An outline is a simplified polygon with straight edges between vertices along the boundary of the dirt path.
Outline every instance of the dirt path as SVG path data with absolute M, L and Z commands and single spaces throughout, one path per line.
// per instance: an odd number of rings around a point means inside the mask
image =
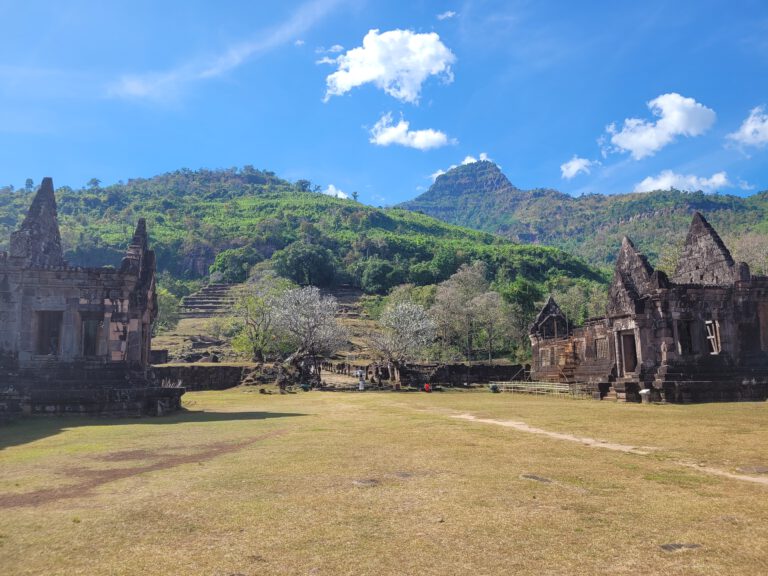
M 581 437 L 569 434 L 555 432 L 533 427 L 523 422 L 515 421 L 478 418 L 470 414 L 461 414 L 453 416 L 455 418 L 489 424 L 493 424 L 513 428 L 520 431 L 547 436 L 552 438 L 579 443 L 588 446 L 629 453 L 644 455 L 648 455 L 653 448 L 644 447 L 644 449 L 632 446 L 606 442 L 586 437 Z
M 502 420 L 479 418 L 471 414 L 456 414 L 451 417 L 474 422 L 498 425 L 529 433 L 541 435 L 552 438 L 581 444 L 590 447 L 616 451 L 644 456 L 662 449 L 653 447 L 638 447 L 608 442 L 591 438 L 556 432 L 534 427 L 520 421 Z M 716 468 L 700 465 L 695 463 L 673 460 L 671 463 L 707 474 L 735 480 L 768 486 L 768 478 L 751 476 L 743 474 L 739 474 Z

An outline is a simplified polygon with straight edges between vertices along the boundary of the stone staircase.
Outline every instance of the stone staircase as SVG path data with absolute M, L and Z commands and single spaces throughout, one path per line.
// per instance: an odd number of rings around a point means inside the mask
M 363 313 L 359 300 L 363 293 L 362 291 L 347 285 L 342 285 L 327 293 L 336 298 L 338 305 L 338 316 L 341 320 L 343 318 L 356 319 L 361 318 Z
M 231 293 L 232 285 L 226 284 L 210 284 L 197 292 L 183 299 L 180 311 L 181 318 L 209 318 L 221 315 L 227 315 L 236 301 Z

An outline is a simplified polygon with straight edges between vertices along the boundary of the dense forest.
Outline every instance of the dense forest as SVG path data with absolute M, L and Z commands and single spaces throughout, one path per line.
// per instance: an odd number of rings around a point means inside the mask
M 515 187 L 493 162 L 481 161 L 457 167 L 438 177 L 430 189 L 412 201 L 404 203 L 401 207 L 427 214 L 448 222 L 506 236 L 514 240 L 558 247 L 596 266 L 612 265 L 623 235 L 629 236 L 654 264 L 668 265 L 673 261 L 687 231 L 693 210 L 702 212 L 718 231 L 737 257 L 748 261 L 762 273 L 768 272 L 764 252 L 754 254 L 756 247 L 768 247 L 768 191 L 745 197 L 674 190 L 613 195 L 594 194 L 575 197 L 550 189 L 521 190 Z
M 386 294 L 392 287 L 406 283 L 422 286 L 444 282 L 464 264 L 482 260 L 490 283 L 509 300 L 526 300 L 529 306 L 549 290 L 583 286 L 588 290 L 607 281 L 605 273 L 556 248 L 519 244 L 490 234 L 448 224 L 425 215 L 401 209 L 382 209 L 322 194 L 308 181 L 288 182 L 267 171 L 247 166 L 241 169 L 213 170 L 181 170 L 147 179 L 136 179 L 103 188 L 95 178 L 84 189 L 59 188 L 56 192 L 65 256 L 72 265 L 117 265 L 139 216 L 147 219 L 151 243 L 156 252 L 163 285 L 180 297 L 190 290 L 195 281 L 212 274 L 228 282 L 243 282 L 253 271 L 266 267 L 301 285 L 333 286 L 341 283 L 358 287 L 370 294 Z M 29 205 L 36 186 L 30 180 L 23 190 L 0 190 L 0 250 L 6 249 L 10 232 L 18 226 Z

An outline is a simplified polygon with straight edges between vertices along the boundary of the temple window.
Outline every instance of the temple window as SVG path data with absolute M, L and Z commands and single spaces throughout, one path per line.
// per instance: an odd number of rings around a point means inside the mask
M 718 355 L 721 351 L 721 344 L 719 324 L 716 320 L 705 321 L 706 337 L 710 355 Z

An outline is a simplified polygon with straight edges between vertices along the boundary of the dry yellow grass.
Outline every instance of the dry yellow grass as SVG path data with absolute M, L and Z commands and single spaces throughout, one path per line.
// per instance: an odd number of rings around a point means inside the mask
M 306 393 L 265 396 L 248 389 L 186 394 L 189 412 L 167 418 L 117 421 L 67 418 L 22 421 L 0 429 L 0 571 L 3 575 L 44 574 L 203 574 L 207 575 L 258 574 L 586 574 L 768 574 L 768 486 L 714 476 L 683 464 L 696 462 L 727 471 L 768 466 L 768 404 L 716 404 L 685 407 L 625 405 L 475 392 L 418 393 Z M 508 428 L 453 418 L 465 412 L 486 419 L 522 421 L 538 428 L 649 448 L 647 456 L 610 451 Z M 674 543 L 700 546 L 666 553 L 659 546 Z

